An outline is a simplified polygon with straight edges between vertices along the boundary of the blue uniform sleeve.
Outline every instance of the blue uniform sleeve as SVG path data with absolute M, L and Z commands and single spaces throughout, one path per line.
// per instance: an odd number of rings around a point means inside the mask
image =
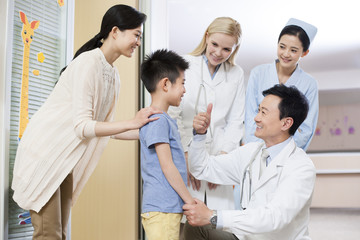
M 300 125 L 299 129 L 295 132 L 294 139 L 296 143 L 296 145 L 306 151 L 309 146 L 315 131 L 317 125 L 319 109 L 318 90 L 317 82 L 315 80 L 313 84 L 313 85 L 310 86 L 308 91 L 304 93 L 308 101 L 309 107 L 309 111 L 307 117 L 304 122 Z

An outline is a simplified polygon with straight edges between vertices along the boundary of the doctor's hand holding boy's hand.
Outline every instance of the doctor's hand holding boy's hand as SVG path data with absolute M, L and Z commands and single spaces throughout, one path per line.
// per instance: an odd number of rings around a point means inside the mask
M 193 123 L 193 127 L 196 133 L 199 134 L 205 134 L 207 131 L 207 129 L 210 125 L 212 108 L 213 106 L 211 102 L 207 107 L 207 111 L 205 112 L 201 112 L 197 115 L 194 118 Z
M 210 224 L 210 219 L 213 213 L 213 210 L 209 209 L 202 201 L 195 198 L 195 204 L 186 204 L 183 206 L 184 214 L 186 217 L 190 225 L 195 226 L 203 226 L 209 224 Z

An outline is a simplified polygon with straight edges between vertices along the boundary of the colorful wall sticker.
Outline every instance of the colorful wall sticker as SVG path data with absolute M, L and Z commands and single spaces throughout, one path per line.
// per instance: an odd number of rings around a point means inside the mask
M 20 10 L 20 19 L 23 24 L 21 34 L 23 41 L 24 46 L 23 55 L 22 79 L 21 84 L 20 108 L 19 131 L 18 140 L 20 140 L 22 136 L 29 121 L 28 103 L 29 87 L 29 65 L 30 45 L 33 40 L 34 34 L 34 30 L 38 28 L 40 21 L 33 21 L 29 23 L 25 13 Z
M 64 1 L 66 0 L 59 0 L 57 1 L 60 7 L 62 7 L 64 5 Z

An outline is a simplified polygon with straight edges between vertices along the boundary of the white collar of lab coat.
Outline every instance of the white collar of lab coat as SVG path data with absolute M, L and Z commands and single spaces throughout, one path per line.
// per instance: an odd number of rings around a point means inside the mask
M 228 63 L 226 62 L 220 65 L 220 66 L 215 75 L 213 79 L 211 77 L 209 72 L 208 67 L 205 62 L 202 55 L 200 56 L 198 56 L 198 61 L 199 68 L 200 70 L 202 64 L 202 74 L 204 83 L 209 86 L 214 87 L 224 81 L 226 81 L 229 70 L 230 67 Z M 200 75 L 201 77 L 201 72 Z
M 260 163 L 260 158 L 261 152 L 260 150 L 257 156 L 256 161 L 254 161 L 253 171 L 253 176 L 252 180 L 254 184 L 254 186 L 252 189 L 252 194 L 264 184 L 276 175 L 281 174 L 282 169 L 285 163 L 295 151 L 296 150 L 296 146 L 295 142 L 292 138 L 290 141 L 280 153 L 274 158 L 269 166 L 267 166 L 262 175 L 260 179 L 258 178 Z

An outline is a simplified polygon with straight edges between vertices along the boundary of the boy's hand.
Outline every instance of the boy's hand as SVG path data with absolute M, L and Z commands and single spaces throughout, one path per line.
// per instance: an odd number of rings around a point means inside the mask
M 205 134 L 207 130 L 207 129 L 210 125 L 212 108 L 213 107 L 212 103 L 210 103 L 207 108 L 207 112 L 202 112 L 195 116 L 193 122 L 193 127 L 198 134 Z

